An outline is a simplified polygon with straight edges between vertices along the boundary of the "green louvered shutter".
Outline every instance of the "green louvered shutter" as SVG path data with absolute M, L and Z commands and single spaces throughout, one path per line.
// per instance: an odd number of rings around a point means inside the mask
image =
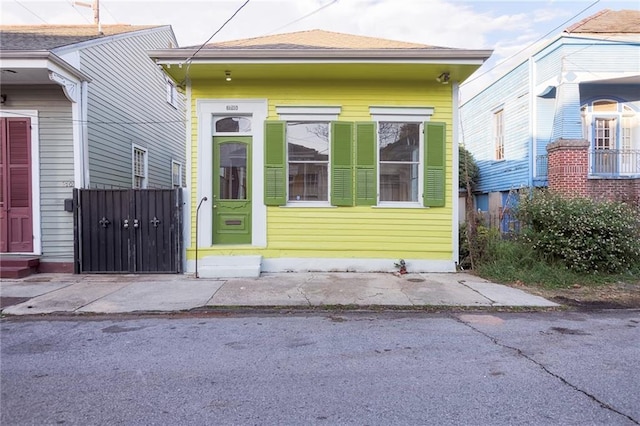
M 331 188 L 331 204 L 335 206 L 353 206 L 353 180 L 352 176 L 353 172 L 353 123 L 349 122 L 336 122 L 331 123 L 331 178 L 332 183 Z
M 445 123 L 437 122 L 424 122 L 424 162 L 425 166 L 424 173 L 424 205 L 431 207 L 441 207 L 445 205 L 445 185 L 446 181 L 445 168 L 446 136 L 446 127 Z
M 286 204 L 286 144 L 285 133 L 286 123 L 283 121 L 265 121 L 265 150 L 264 193 L 264 204 L 269 205 L 279 206 Z
M 356 205 L 376 205 L 377 182 L 376 161 L 376 127 L 374 122 L 360 122 L 356 124 Z

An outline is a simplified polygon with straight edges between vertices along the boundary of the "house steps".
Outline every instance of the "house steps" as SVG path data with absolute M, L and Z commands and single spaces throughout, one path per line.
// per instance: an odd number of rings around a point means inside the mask
M 262 256 L 258 255 L 247 255 L 243 256 L 209 256 L 204 258 L 199 261 L 198 270 L 198 276 L 202 278 L 256 278 L 260 276 L 262 260 Z
M 38 272 L 39 263 L 40 263 L 39 257 L 10 255 L 3 254 L 0 258 L 0 278 L 8 279 L 23 278 Z

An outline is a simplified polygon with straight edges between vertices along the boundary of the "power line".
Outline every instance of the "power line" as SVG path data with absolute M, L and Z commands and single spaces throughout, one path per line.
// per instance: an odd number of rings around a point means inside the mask
M 73 0 L 67 0 L 68 2 L 72 7 L 84 20 L 90 24 L 92 22 L 76 8 L 74 3 Z
M 118 20 L 111 12 L 107 7 L 105 3 L 103 1 L 101 4 L 100 2 L 100 7 L 104 9 L 111 17 L 114 21 L 115 24 L 116 22 L 117 24 Z
M 15 2 L 26 10 L 33 15 L 39 19 L 46 24 L 50 24 L 48 22 L 31 10 L 23 4 L 18 0 L 14 0 Z
M 460 84 L 461 87 L 470 83 L 485 75 L 496 68 L 506 63 L 510 60 L 519 55 L 523 52 L 529 49 L 537 43 L 567 24 L 575 19 L 580 15 L 595 5 L 600 2 L 600 0 L 596 0 L 588 6 L 577 13 L 567 20 L 562 23 L 522 49 L 509 57 L 500 63 L 495 64 L 494 66 L 483 72 L 471 79 L 466 80 Z
M 154 125 L 163 124 L 186 123 L 188 119 L 170 120 L 135 121 L 111 121 L 89 120 L 79 120 L 64 118 L 53 116 L 41 115 L 35 114 L 35 115 L 16 112 L 9 110 L 3 110 L 3 113 L 12 115 L 18 117 L 38 118 L 39 120 L 46 119 L 63 123 L 72 123 L 102 125 Z
M 298 22 L 311 16 L 332 5 L 336 3 L 337 3 L 338 0 L 332 0 L 332 1 L 303 16 L 292 21 L 271 31 L 265 34 L 268 34 L 266 35 L 272 34 L 285 28 Z
M 239 13 L 249 2 L 251 0 L 247 0 L 232 14 L 233 15 L 229 18 L 203 43 L 185 62 L 191 63 L 191 61 L 200 50 L 216 35 Z M 188 67 L 187 72 L 188 74 Z

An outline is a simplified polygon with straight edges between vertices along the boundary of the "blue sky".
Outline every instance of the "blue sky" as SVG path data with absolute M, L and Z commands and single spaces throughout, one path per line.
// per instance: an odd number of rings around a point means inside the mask
M 477 49 L 492 49 L 495 53 L 477 74 L 483 74 L 485 81 L 495 74 L 496 66 L 539 40 L 555 35 L 568 26 L 605 8 L 616 10 L 640 8 L 640 1 L 589 0 L 509 1 L 415 0 L 251 0 L 225 27 L 212 41 L 218 41 L 313 29 L 319 29 L 441 46 Z M 101 0 L 101 22 L 105 24 L 117 23 L 171 25 L 181 46 L 199 45 L 206 41 L 246 0 L 133 0 L 127 1 Z M 90 8 L 74 5 L 74 0 L 0 0 L 0 23 L 5 24 L 85 24 L 93 22 L 93 14 Z M 468 83 L 462 89 L 470 91 L 472 84 Z

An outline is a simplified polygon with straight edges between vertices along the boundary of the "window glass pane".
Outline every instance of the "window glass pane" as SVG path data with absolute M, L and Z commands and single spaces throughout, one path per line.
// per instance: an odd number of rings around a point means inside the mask
M 379 122 L 380 152 L 380 161 L 418 161 L 419 155 L 419 123 L 414 123 Z
M 247 145 L 239 143 L 226 143 L 219 146 L 220 151 L 219 155 L 220 161 L 220 190 L 219 195 L 220 199 L 231 200 L 242 200 L 247 199 Z
M 294 201 L 328 201 L 328 164 L 297 163 L 289 163 L 289 200 Z
M 215 132 L 240 133 L 247 133 L 251 132 L 251 119 L 247 117 L 237 116 L 232 117 L 223 117 L 215 119 Z
M 287 122 L 287 133 L 288 157 L 289 161 L 328 161 L 329 143 L 329 124 L 325 122 Z
M 403 201 L 418 202 L 418 164 L 380 163 L 380 201 Z

